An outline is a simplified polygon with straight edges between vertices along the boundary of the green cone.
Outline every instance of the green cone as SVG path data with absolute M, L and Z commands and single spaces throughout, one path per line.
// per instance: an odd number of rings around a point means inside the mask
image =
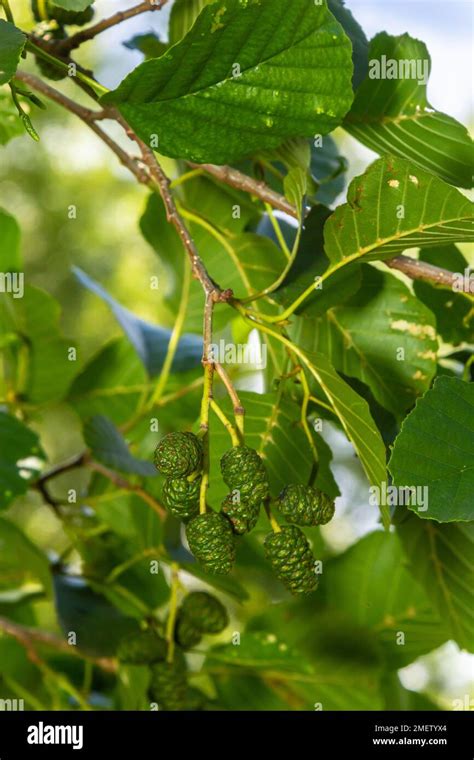
M 165 661 L 152 665 L 151 670 L 151 677 L 149 689 L 149 695 L 152 701 L 157 703 L 159 710 L 170 711 L 177 711 L 186 709 L 187 691 L 187 683 L 185 667 L 179 658 L 175 658 L 172 664 Z
M 317 489 L 300 485 L 288 485 L 281 493 L 278 500 L 278 507 L 288 522 L 294 524 L 302 526 L 315 526 L 325 524 L 331 520 L 334 514 L 335 507 L 334 502 L 330 497 Z
M 163 488 L 163 500 L 168 510 L 173 516 L 183 520 L 188 519 L 197 515 L 199 511 L 199 501 L 201 478 L 197 477 L 191 481 L 186 478 L 168 478 L 165 482 Z
M 266 557 L 270 562 L 278 577 L 290 591 L 294 595 L 311 593 L 317 586 L 318 582 L 314 567 L 314 560 L 310 546 L 302 531 L 296 526 L 283 526 L 280 532 L 270 534 L 266 537 L 264 547 Z
M 181 612 L 199 632 L 203 633 L 216 634 L 225 629 L 229 621 L 227 611 L 220 601 L 212 595 L 206 592 L 192 592 L 185 597 L 181 607 Z
M 154 460 L 156 468 L 164 475 L 168 477 L 177 478 L 185 477 L 190 475 L 194 472 L 200 470 L 202 462 L 202 446 L 200 441 L 192 432 L 172 432 L 164 437 L 156 447 Z
M 200 631 L 196 628 L 191 620 L 180 610 L 176 621 L 175 630 L 175 641 L 185 650 L 193 648 L 200 642 L 202 637 Z
M 117 652 L 117 656 L 120 661 L 129 664 L 140 665 L 151 664 L 165 659 L 167 652 L 167 642 L 155 632 L 151 629 L 128 636 L 120 642 Z
M 259 454 L 252 448 L 245 446 L 238 446 L 231 449 L 224 454 L 220 462 L 222 476 L 227 486 L 233 491 L 238 491 L 242 500 L 258 505 L 269 495 L 268 479 L 265 466 Z
M 230 572 L 235 558 L 234 538 L 231 526 L 223 515 L 212 512 L 199 515 L 191 520 L 186 527 L 186 534 L 190 549 L 206 571 L 212 574 L 226 574 Z
M 260 502 L 250 502 L 241 498 L 237 503 L 234 499 L 233 494 L 229 494 L 223 501 L 221 507 L 221 511 L 231 523 L 234 533 L 241 535 L 252 531 L 258 520 L 260 509 Z

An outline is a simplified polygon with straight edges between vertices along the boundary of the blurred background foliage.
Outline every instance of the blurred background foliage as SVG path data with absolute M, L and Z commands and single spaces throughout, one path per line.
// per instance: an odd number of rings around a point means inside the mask
M 138 229 L 148 195 L 84 125 L 49 102 L 46 111 L 35 110 L 34 122 L 41 139 L 38 145 L 25 136 L 12 140 L 0 153 L 0 206 L 14 215 L 21 224 L 22 248 L 27 282 L 47 290 L 61 305 L 61 329 L 78 347 L 78 362 L 83 366 L 106 342 L 123 334 L 107 305 L 80 285 L 70 267 L 79 266 L 135 315 L 164 327 L 173 326 L 173 317 L 163 297 L 165 288 L 151 289 L 150 282 L 155 275 L 166 285 L 166 272 Z M 474 697 L 473 658 L 461 653 L 453 642 L 438 647 L 433 640 L 434 652 L 421 656 L 404 670 L 404 661 L 397 663 L 406 692 L 389 676 L 384 686 L 390 705 L 429 707 L 421 693 L 443 708 L 451 709 L 453 699 Z M 311 660 L 324 645 L 314 633 L 314 608 L 310 614 L 305 603 L 292 603 L 287 616 L 284 607 L 266 610 L 267 593 L 280 594 L 275 588 L 262 588 L 270 581 L 260 573 L 257 548 L 249 541 L 246 551 L 242 551 L 240 577 L 249 595 L 244 605 L 232 601 L 233 625 L 239 631 L 250 621 L 252 630 L 271 630 L 289 642 L 294 635 Z M 342 491 L 334 521 L 321 530 L 321 556 L 338 555 L 379 524 L 376 507 L 368 508 L 366 482 L 351 447 L 335 427 L 326 426 L 326 438 L 334 453 L 333 471 Z M 54 672 L 64 672 L 75 684 L 92 677 L 81 661 L 59 655 L 50 659 L 39 684 L 38 671 L 15 640 L 0 636 L 0 670 L 5 681 L 0 696 L 23 695 L 32 707 L 64 706 L 65 685 Z M 95 70 L 99 79 L 111 88 L 142 59 L 140 54 L 122 45 L 136 33 L 154 29 L 164 38 L 169 8 L 148 18 L 140 17 L 107 33 L 81 49 L 81 63 Z M 384 707 L 383 698 L 372 698 L 381 640 L 368 642 L 362 619 L 349 633 L 343 609 L 352 590 L 347 587 L 340 608 L 339 632 L 343 628 L 350 667 L 344 671 L 345 691 L 340 707 Z M 413 24 L 423 18 L 423 38 L 432 52 L 436 74 L 437 58 L 432 48 L 444 31 L 440 7 L 467 5 L 450 3 L 427 3 L 353 2 L 348 5 L 362 24 L 371 21 L 393 33 L 409 30 L 414 35 Z M 62 461 L 83 448 L 81 419 L 71 406 L 59 403 L 43 412 L 37 409 L 30 425 L 38 433 L 50 463 Z M 59 556 L 69 545 L 67 531 L 36 493 L 16 500 L 8 515 L 35 544 L 51 556 Z M 143 524 L 134 527 L 131 550 L 154 544 L 160 527 L 134 496 L 115 501 L 113 514 L 100 501 L 101 481 L 96 478 L 91 503 L 115 531 L 130 538 L 131 509 Z M 275 681 L 258 681 L 251 675 L 245 678 L 221 677 L 217 683 L 221 702 L 229 706 L 277 709 L 288 706 L 288 693 L 281 699 L 282 685 Z M 31 584 L 24 587 L 25 603 L 17 603 L 13 614 L 16 621 L 53 631 L 58 628 L 54 607 L 47 598 L 28 603 L 38 590 Z M 365 168 L 375 156 L 341 131 L 334 134 L 340 151 L 349 158 L 348 180 Z M 141 673 L 122 673 L 121 707 L 139 705 Z M 93 699 L 96 707 L 110 706 L 111 675 L 95 669 Z M 336 666 L 326 661 L 328 676 L 322 699 L 337 709 L 340 697 Z M 28 1 L 18 0 L 13 5 L 17 24 L 26 29 L 33 27 Z M 295 707 L 308 706 L 314 694 L 310 686 L 290 696 Z M 190 418 L 191 400 L 171 410 L 167 424 L 171 428 L 179 415 Z M 96 4 L 100 17 L 131 3 L 100 0 Z M 81 489 L 90 475 L 77 471 L 67 474 L 67 487 Z M 153 446 L 154 436 L 145 436 L 136 454 L 145 458 Z M 258 388 L 258 376 L 242 379 L 240 386 Z M 0 615 L 13 613 L 0 594 Z M 65 81 L 60 88 L 77 98 L 73 84 Z M 84 509 L 70 520 L 87 522 L 90 517 Z M 337 632 L 323 626 L 320 638 L 335 636 Z M 172 177 L 176 171 L 173 162 L 165 159 L 165 168 Z M 360 646 L 360 672 L 354 664 L 354 651 Z M 452 111 L 448 111 L 468 123 L 470 115 Z M 68 218 L 69 206 L 77 208 L 77 219 Z M 64 490 L 60 478 L 51 492 Z M 469 23 L 457 23 L 467 36 Z M 462 60 L 462 72 L 469 70 L 469 60 Z M 66 697 L 77 705 L 77 693 Z M 189 585 L 200 583 L 189 574 Z M 431 96 L 436 106 L 443 98 Z M 330 581 L 337 587 L 336 571 Z M 132 584 L 143 582 L 139 574 Z M 348 671 L 354 683 L 347 685 Z M 203 678 L 202 688 L 210 688 Z M 430 46 L 430 33 L 436 41 Z

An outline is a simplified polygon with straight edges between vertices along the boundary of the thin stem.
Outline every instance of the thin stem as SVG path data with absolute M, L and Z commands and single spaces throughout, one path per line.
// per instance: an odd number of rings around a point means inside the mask
M 332 414 L 334 414 L 334 411 L 331 406 L 330 406 L 324 402 L 312 395 L 309 398 L 310 401 L 315 404 L 320 406 L 328 411 Z
M 231 438 L 233 446 L 240 446 L 240 441 L 239 437 L 235 428 L 230 421 L 223 411 L 215 401 L 214 399 L 210 399 L 210 406 L 223 425 L 227 430 Z
M 200 433 L 202 437 L 203 455 L 203 470 L 200 489 L 200 514 L 205 514 L 207 510 L 207 492 L 209 481 L 209 469 L 210 465 L 209 456 L 209 415 L 210 403 L 212 396 L 212 390 L 214 371 L 214 367 L 212 363 L 208 363 L 204 365 L 204 382 L 200 418 Z
M 290 260 L 291 254 L 284 237 L 280 226 L 273 212 L 273 209 L 271 205 L 265 202 L 265 208 L 270 221 L 272 226 L 274 230 L 280 246 L 287 260 Z
M 166 629 L 166 639 L 168 644 L 167 659 L 168 664 L 173 662 L 175 645 L 174 640 L 174 632 L 176 620 L 178 604 L 178 590 L 180 585 L 179 578 L 179 566 L 177 563 L 173 562 L 171 566 L 171 592 L 168 619 Z
M 219 362 L 215 362 L 214 365 L 216 372 L 225 386 L 233 405 L 233 410 L 236 424 L 242 438 L 244 437 L 244 426 L 245 410 L 242 404 L 235 388 L 228 374 L 224 368 Z
M 299 374 L 300 379 L 303 389 L 303 400 L 301 408 L 301 422 L 313 456 L 315 463 L 318 463 L 319 459 L 318 452 L 308 422 L 308 408 L 311 395 L 310 389 L 304 369 L 301 368 Z
M 205 173 L 202 169 L 196 168 L 184 173 L 176 178 L 170 182 L 170 188 L 173 189 L 183 184 L 196 177 L 201 176 Z
M 101 464 L 91 460 L 86 462 L 89 468 L 105 477 L 120 489 L 133 492 L 146 503 L 163 519 L 166 515 L 166 511 L 162 505 L 150 494 L 146 490 L 139 486 L 131 483 L 120 475 L 110 470 Z
M 180 304 L 168 345 L 166 354 L 159 380 L 157 384 L 154 392 L 147 406 L 148 410 L 152 408 L 158 403 L 166 386 L 171 370 L 183 329 L 188 304 L 191 281 L 191 269 L 186 258 L 184 264 L 183 282 L 182 286 Z
M 40 58 L 53 65 L 67 74 L 69 74 L 69 70 L 70 63 L 60 59 L 52 55 L 43 48 L 30 39 L 26 43 L 27 50 L 33 53 Z M 94 91 L 97 95 L 101 95 L 107 93 L 108 89 L 81 71 L 76 66 L 75 71 L 74 78 L 82 82 Z
M 76 33 L 70 37 L 64 40 L 60 40 L 56 42 L 56 47 L 63 52 L 67 53 L 77 48 L 85 42 L 91 40 L 101 33 L 121 23 L 142 13 L 160 10 L 166 4 L 168 0 L 150 0 L 147 2 L 142 2 L 135 6 L 125 10 L 119 11 L 111 16 L 96 23 Z
M 14 24 L 14 17 L 9 4 L 9 0 L 1 0 L 1 4 L 4 10 L 6 18 L 10 23 Z
M 36 628 L 31 628 L 12 621 L 4 617 L 0 617 L 0 630 L 16 639 L 27 651 L 33 661 L 37 656 L 35 647 L 38 645 L 46 646 L 60 652 L 83 658 L 95 663 L 99 667 L 104 670 L 110 672 L 115 672 L 116 668 L 114 661 L 107 658 L 95 658 L 85 654 L 78 647 L 69 645 L 66 641 L 49 632 L 43 631 Z
M 278 533 L 282 531 L 278 523 L 271 510 L 270 505 L 267 500 L 264 504 L 265 511 L 274 533 Z

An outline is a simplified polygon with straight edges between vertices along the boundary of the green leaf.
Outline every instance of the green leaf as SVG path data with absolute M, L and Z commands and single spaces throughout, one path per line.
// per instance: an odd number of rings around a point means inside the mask
M 75 11 L 79 12 L 84 10 L 93 4 L 94 0 L 54 0 L 53 4 L 66 10 Z
M 444 525 L 428 520 L 422 520 L 407 510 L 400 509 L 396 514 L 397 531 L 404 549 L 410 569 L 417 581 L 422 584 L 442 618 L 450 629 L 452 638 L 462 647 L 474 652 L 474 587 L 472 583 L 474 568 L 472 558 L 474 554 L 474 522 Z
M 354 68 L 353 83 L 354 90 L 358 88 L 361 82 L 366 76 L 368 65 L 368 51 L 369 45 L 365 34 L 363 30 L 352 14 L 350 10 L 345 7 L 344 0 L 327 0 L 329 9 L 334 16 L 341 25 L 352 44 L 352 55 Z
M 303 360 L 310 373 L 319 384 L 323 390 L 342 426 L 348 438 L 353 444 L 370 484 L 380 489 L 387 479 L 385 445 L 378 429 L 371 415 L 368 403 L 347 384 L 338 374 L 326 356 L 320 353 L 313 353 L 299 349 L 298 354 Z M 388 507 L 382 494 L 379 504 L 384 526 L 388 527 L 390 523 L 390 515 Z
M 47 557 L 26 536 L 16 524 L 4 518 L 0 518 L 0 587 L 4 589 L 13 589 L 32 581 L 40 581 L 46 594 L 51 594 L 51 576 Z
M 0 250 L 3 272 L 20 272 L 22 268 L 22 262 L 20 250 L 20 228 L 15 218 L 2 208 L 0 208 Z
M 326 223 L 324 232 L 326 253 L 331 261 L 331 268 L 335 269 L 354 261 L 391 258 L 407 248 L 444 245 L 450 242 L 474 240 L 474 229 L 472 225 L 473 205 L 460 192 L 436 177 L 420 169 L 402 158 L 388 156 L 375 161 L 363 175 L 354 179 L 348 190 L 347 203 L 338 207 Z
M 290 671 L 298 673 L 311 673 L 311 668 L 302 656 L 292 648 L 288 647 L 285 642 L 279 641 L 276 635 L 259 632 L 243 632 L 241 637 L 239 645 L 229 644 L 222 644 L 214 646 L 207 651 L 207 663 L 217 661 L 233 666 L 245 667 L 254 670 L 265 669 L 281 671 Z
M 471 169 L 474 157 L 473 145 L 467 129 L 453 118 L 432 108 L 427 99 L 427 82 L 431 65 L 429 53 L 424 43 L 405 34 L 395 37 L 382 32 L 371 41 L 369 53 L 370 62 L 368 75 L 358 90 L 351 110 L 345 120 L 344 125 L 348 132 L 369 148 L 380 154 L 394 154 L 410 160 L 419 166 L 453 185 L 468 188 L 472 185 Z M 398 69 L 396 77 L 386 78 L 382 75 L 392 73 L 377 70 L 384 61 L 396 61 L 398 66 L 403 61 L 404 70 Z M 411 69 L 406 70 L 407 63 Z
M 456 378 L 441 376 L 436 380 L 434 385 L 417 404 L 415 408 L 405 420 L 394 445 L 389 465 L 394 484 L 400 488 L 425 487 L 429 501 L 421 507 L 413 503 L 407 506 L 422 518 L 441 522 L 468 521 L 473 519 L 474 467 L 474 384 L 464 382 Z
M 360 626 L 368 629 L 368 635 L 375 636 L 387 666 L 392 669 L 403 667 L 422 655 L 436 648 L 449 639 L 449 631 L 437 613 L 433 611 L 428 597 L 419 583 L 414 580 L 406 567 L 402 549 L 398 537 L 392 533 L 374 532 L 364 537 L 340 556 L 324 563 L 323 590 L 329 608 L 345 613 Z M 399 636 L 400 632 L 405 635 L 403 640 Z
M 205 7 L 186 37 L 159 59 L 144 62 L 128 75 L 116 90 L 103 96 L 102 102 L 116 105 L 129 123 L 148 144 L 158 134 L 160 154 L 202 162 L 230 163 L 260 150 L 276 147 L 290 137 L 307 137 L 330 132 L 338 125 L 349 108 L 353 98 L 351 84 L 352 66 L 350 44 L 341 27 L 323 5 L 317 5 L 311 0 L 272 0 L 272 4 L 259 0 L 249 3 L 245 0 L 223 0 Z
M 155 477 L 157 473 L 153 463 L 135 458 L 130 452 L 126 442 L 122 435 L 112 422 L 104 416 L 96 415 L 87 421 L 84 427 L 84 438 L 86 445 L 90 448 L 93 455 L 97 460 L 107 466 L 122 472 L 136 474 L 146 477 Z
M 101 414 L 108 417 L 117 425 L 123 424 L 134 414 L 144 396 L 151 388 L 143 365 L 135 351 L 126 338 L 120 338 L 110 342 L 98 350 L 77 376 L 71 386 L 67 399 L 83 420 L 95 414 Z
M 314 294 L 305 299 L 301 306 L 296 310 L 296 314 L 301 314 L 306 318 L 322 315 L 335 304 L 341 304 L 349 298 L 359 289 L 361 281 L 361 273 L 357 264 L 343 268 L 335 273 L 321 287 L 317 287 L 321 275 L 327 270 L 329 263 L 328 259 L 324 253 L 323 231 L 324 225 L 330 214 L 329 210 L 322 205 L 318 205 L 311 210 L 305 219 L 300 242 L 295 260 L 283 283 L 273 295 L 276 301 L 284 306 L 289 306 L 314 282 Z
M 17 373 L 17 392 L 25 396 L 30 403 L 39 404 L 61 400 L 65 395 L 73 377 L 76 373 L 78 362 L 69 358 L 70 350 L 75 348 L 74 342 L 63 337 L 60 328 L 60 306 L 49 294 L 35 287 L 26 285 L 22 299 L 10 294 L 0 295 L 0 319 L 5 330 L 17 334 L 23 343 L 14 353 L 12 361 Z
M 14 75 L 19 63 L 21 54 L 26 43 L 26 36 L 13 24 L 0 18 L 0 85 L 7 83 Z
M 330 467 L 333 456 L 332 451 L 322 436 L 314 430 L 312 433 L 318 455 L 317 473 L 314 481 L 313 486 L 320 489 L 334 499 L 342 494 L 341 493 Z
M 180 567 L 185 571 L 215 589 L 234 598 L 239 602 L 243 602 L 249 598 L 249 594 L 242 584 L 232 576 L 211 576 L 196 563 L 184 562 L 180 561 Z
M 343 192 L 345 185 L 345 175 L 348 165 L 347 159 L 340 154 L 337 145 L 330 135 L 326 135 L 322 140 L 322 145 L 315 141 L 312 142 L 310 168 L 312 177 L 317 183 L 318 187 L 315 197 L 318 202 L 322 204 L 328 205 L 332 204 L 339 194 Z
M 146 60 L 159 57 L 165 53 L 170 45 L 161 41 L 158 36 L 151 32 L 150 33 L 140 34 L 136 35 L 122 44 L 127 48 L 133 50 L 137 50 L 144 54 Z
M 45 459 L 45 455 L 42 449 L 37 435 L 16 418 L 4 412 L 0 412 L 0 509 L 6 506 L 17 496 L 25 493 L 28 489 L 28 477 L 22 477 L 22 467 L 17 463 L 30 457 Z
M 0 144 L 4 145 L 14 138 L 23 134 L 24 134 L 24 128 L 18 116 L 18 111 L 14 105 L 10 95 L 6 92 L 0 91 Z
M 171 10 L 169 22 L 169 38 L 171 45 L 179 42 L 189 31 L 193 25 L 196 19 L 206 5 L 215 1 L 213 0 L 175 0 Z
M 257 450 L 264 460 L 268 475 L 272 494 L 276 497 L 284 487 L 290 483 L 303 483 L 308 482 L 313 463 L 307 440 L 300 423 L 301 413 L 297 404 L 274 393 L 260 394 L 242 391 L 239 396 L 246 411 L 245 420 L 245 440 L 247 445 Z M 227 431 L 211 412 L 210 429 L 211 451 L 211 474 L 209 495 L 212 503 L 218 505 L 228 492 L 220 474 L 220 458 L 232 445 Z M 232 407 L 227 398 L 220 405 L 227 415 L 232 416 Z
M 127 309 L 123 307 L 102 287 L 79 268 L 73 267 L 74 274 L 81 283 L 108 304 L 117 320 L 137 352 L 151 378 L 158 375 L 162 368 L 165 358 L 172 331 L 149 323 L 139 318 Z M 202 353 L 202 339 L 198 336 L 190 334 L 183 334 L 179 340 L 171 368 L 173 372 L 182 372 L 201 365 Z
M 437 331 L 446 342 L 456 345 L 462 342 L 474 343 L 474 313 L 472 296 L 465 293 L 457 293 L 445 288 L 437 287 L 429 282 L 416 281 L 412 284 L 417 298 L 430 308 L 436 317 Z M 432 249 L 425 249 L 420 252 L 420 260 L 428 263 L 454 272 L 463 277 L 468 270 L 468 263 L 457 247 L 453 245 Z
M 411 294 L 410 290 L 399 280 L 391 275 L 364 264 L 362 268 L 362 285 L 357 294 L 343 305 L 334 306 L 318 319 L 310 320 L 302 318 L 296 321 L 292 333 L 297 343 L 303 348 L 325 354 L 337 370 L 350 377 L 355 377 L 367 384 L 378 402 L 396 416 L 401 414 L 413 406 L 417 396 L 421 395 L 428 389 L 435 374 L 438 345 L 433 314 Z

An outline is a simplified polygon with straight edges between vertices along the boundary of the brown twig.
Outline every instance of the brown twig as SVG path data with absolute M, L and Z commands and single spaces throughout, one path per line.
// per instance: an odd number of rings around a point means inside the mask
M 417 260 L 407 256 L 399 256 L 384 262 L 389 267 L 399 271 L 412 279 L 425 281 L 443 286 L 450 289 L 454 289 L 455 285 L 458 286 L 459 277 L 455 274 L 449 271 L 422 261 Z M 469 285 L 463 282 L 459 289 L 460 292 L 470 293 Z
M 216 372 L 225 386 L 233 405 L 233 410 L 238 430 L 243 437 L 244 431 L 244 420 L 245 410 L 241 402 L 237 392 L 227 372 L 219 362 L 215 362 L 214 364 Z
M 70 645 L 64 640 L 49 632 L 25 626 L 10 620 L 4 617 L 0 617 L 0 630 L 16 639 L 26 650 L 30 659 L 37 664 L 43 662 L 36 651 L 35 645 L 42 645 L 53 648 L 57 651 L 75 656 L 78 656 L 91 662 L 107 672 L 116 672 L 116 664 L 112 659 L 106 658 L 93 658 L 83 653 L 78 647 Z
M 140 486 L 132 483 L 119 474 L 109 469 L 103 465 L 93 460 L 88 460 L 86 464 L 89 468 L 105 477 L 120 489 L 134 493 L 146 503 L 162 518 L 166 517 L 167 513 L 163 506 L 149 493 Z
M 70 37 L 63 40 L 59 40 L 55 41 L 51 48 L 56 50 L 59 54 L 64 55 L 77 48 L 85 42 L 91 40 L 101 33 L 121 23 L 142 13 L 160 10 L 166 4 L 168 0 L 148 0 L 128 9 L 117 12 L 111 16 L 96 23 L 76 33 Z

